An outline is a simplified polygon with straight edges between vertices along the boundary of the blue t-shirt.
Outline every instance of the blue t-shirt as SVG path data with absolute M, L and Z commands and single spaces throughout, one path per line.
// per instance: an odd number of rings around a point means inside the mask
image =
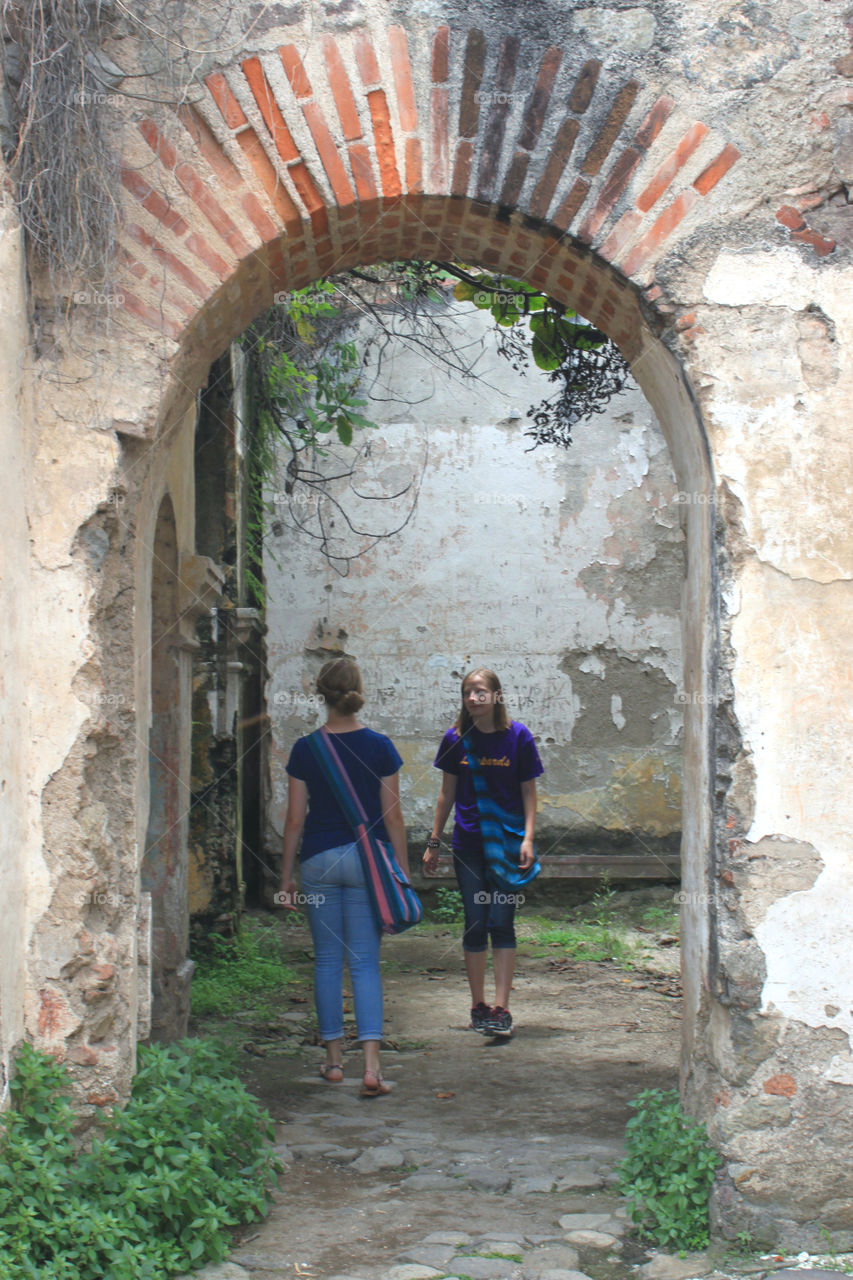
M 387 736 L 365 727 L 357 730 L 331 734 L 337 752 L 367 815 L 370 827 L 378 839 L 388 842 L 388 835 L 381 815 L 380 780 L 397 773 L 403 762 L 393 743 Z M 293 746 L 286 768 L 288 774 L 305 782 L 309 793 L 308 812 L 303 833 L 300 857 L 303 861 L 324 850 L 353 842 L 354 834 L 306 738 L 302 736 Z
M 470 732 L 488 789 L 495 801 L 509 812 L 523 814 L 521 783 L 540 776 L 544 771 L 533 736 L 521 722 L 513 720 L 506 730 L 485 734 L 472 726 Z M 482 848 L 478 806 L 465 748 L 456 729 L 452 728 L 445 733 L 434 762 L 434 766 L 457 777 L 455 808 L 455 823 L 452 841 L 452 849 L 464 852 Z

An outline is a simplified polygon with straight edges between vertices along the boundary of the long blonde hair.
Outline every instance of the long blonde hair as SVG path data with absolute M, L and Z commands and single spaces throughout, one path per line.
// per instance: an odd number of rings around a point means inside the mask
M 461 709 L 454 726 L 461 738 L 472 727 L 473 721 L 464 701 L 465 686 L 468 681 L 477 676 L 481 677 L 495 695 L 494 710 L 495 726 L 496 730 L 504 730 L 510 726 L 510 720 L 503 699 L 503 693 L 500 680 L 495 672 L 487 668 L 476 668 L 466 674 L 461 683 Z

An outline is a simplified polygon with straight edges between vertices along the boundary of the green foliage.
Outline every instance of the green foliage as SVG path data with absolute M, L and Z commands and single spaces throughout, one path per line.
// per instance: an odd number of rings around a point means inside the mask
M 193 957 L 197 963 L 192 985 L 192 1012 L 194 1016 L 231 1015 L 247 1007 L 247 997 L 258 995 L 258 999 L 252 1002 L 253 1008 L 260 1013 L 272 1014 L 282 1001 L 282 989 L 297 979 L 294 970 L 285 963 L 275 921 L 268 925 L 250 917 L 243 917 L 234 939 L 226 939 L 216 934 L 210 934 Z
M 228 1076 L 220 1051 L 212 1043 L 186 1039 L 178 1044 L 142 1046 L 129 1103 L 116 1114 L 89 1152 L 75 1153 L 66 1069 L 27 1045 L 22 1046 L 11 1087 L 14 1108 L 0 1117 L 0 1254 L 20 1280 L 159 1280 L 225 1257 L 230 1247 L 229 1228 L 262 1216 L 268 1208 L 270 1192 L 281 1166 L 268 1147 L 274 1131 L 269 1116 L 233 1077 Z
M 643 1234 L 669 1250 L 704 1248 L 709 1240 L 708 1197 L 720 1156 L 710 1145 L 704 1125 L 684 1115 L 676 1090 L 663 1091 L 643 1090 L 631 1104 L 638 1113 L 628 1121 L 626 1128 L 627 1156 L 618 1168 L 620 1192 L 629 1199 L 632 1218 Z
M 456 889 L 443 885 L 436 888 L 435 903 L 431 908 L 429 914 L 432 920 L 441 923 L 455 923 L 464 919 L 464 911 L 461 893 Z
M 566 955 L 574 959 L 595 962 L 612 961 L 620 967 L 630 969 L 634 960 L 634 949 L 621 928 L 614 924 L 604 924 L 594 921 L 576 920 L 560 925 L 534 923 L 535 941 L 542 945 L 560 947 Z

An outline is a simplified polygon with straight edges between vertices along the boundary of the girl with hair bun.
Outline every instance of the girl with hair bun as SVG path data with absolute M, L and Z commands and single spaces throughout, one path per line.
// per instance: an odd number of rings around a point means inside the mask
M 284 827 L 281 890 L 276 900 L 289 909 L 296 909 L 295 860 L 301 838 L 300 862 L 303 894 L 315 950 L 315 999 L 320 1037 L 326 1044 L 326 1061 L 319 1073 L 329 1083 L 343 1082 L 343 972 L 345 959 L 350 972 L 358 1037 L 363 1053 L 362 1096 L 381 1096 L 391 1091 L 381 1075 L 379 1053 L 383 1028 L 383 1001 L 379 961 L 381 931 L 372 906 L 352 828 L 305 736 L 295 742 L 286 767 L 289 778 L 288 806 Z M 399 801 L 399 770 L 403 762 L 390 738 L 363 725 L 357 716 L 364 703 L 361 673 L 354 660 L 344 656 L 323 664 L 315 685 L 327 706 L 327 730 L 378 839 L 390 842 L 400 866 L 408 877 L 406 834 Z
M 523 816 L 524 834 L 520 849 L 519 868 L 524 869 L 533 866 L 536 807 L 536 779 L 544 770 L 532 735 L 527 727 L 507 715 L 500 680 L 492 670 L 482 667 L 467 673 L 461 684 L 461 708 L 455 724 L 445 733 L 433 764 L 443 774 L 434 823 L 423 859 L 425 873 L 432 876 L 437 868 L 441 836 L 450 812 L 456 806 L 452 842 L 454 870 L 463 901 L 465 920 L 463 950 L 471 997 L 470 1027 L 478 1032 L 499 1036 L 512 1035 L 512 1018 L 508 1008 L 514 970 L 516 941 L 514 927 L 516 894 L 496 891 L 488 876 L 476 791 L 463 736 L 471 742 L 490 797 L 505 810 Z M 485 975 L 489 939 L 491 940 L 495 987 L 495 1006 L 485 1003 Z

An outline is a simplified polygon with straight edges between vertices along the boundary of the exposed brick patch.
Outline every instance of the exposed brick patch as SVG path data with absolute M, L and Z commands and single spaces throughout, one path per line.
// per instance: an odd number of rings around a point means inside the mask
M 648 149 L 657 137 L 675 105 L 674 99 L 665 95 L 656 101 L 635 134 L 634 141 L 637 146 L 644 150 Z
M 780 1073 L 771 1077 L 764 1082 L 763 1089 L 767 1094 L 789 1098 L 794 1096 L 797 1091 L 797 1087 L 793 1077 L 785 1073 Z
M 543 57 L 536 83 L 526 108 L 518 141 L 518 145 L 527 151 L 533 151 L 538 140 L 551 97 L 555 81 L 562 59 L 562 51 L 559 47 L 553 46 L 548 49 Z
M 175 341 L 179 341 L 182 333 L 182 327 L 159 310 L 149 305 L 130 292 L 125 289 L 122 294 L 122 305 L 124 309 L 148 326 L 167 335 Z
M 353 143 L 348 149 L 352 174 L 355 183 L 358 200 L 363 201 L 375 199 L 378 193 L 376 186 L 370 153 L 368 147 L 362 143 Z
M 253 57 L 243 61 L 241 67 L 278 153 L 286 165 L 299 159 L 299 152 L 264 73 L 259 58 Z
M 740 157 L 740 151 L 732 144 L 726 144 L 722 151 L 711 162 L 694 181 L 693 185 L 700 195 L 705 196 L 722 178 L 736 162 Z
M 222 239 L 237 257 L 245 256 L 249 251 L 249 246 L 239 229 L 218 202 L 209 188 L 187 162 L 182 162 L 175 166 L 175 176 L 182 188 L 201 210 Z
M 352 203 L 355 197 L 339 152 L 327 125 L 321 107 L 316 102 L 302 102 L 302 110 L 325 171 L 330 183 L 334 197 L 338 204 L 345 205 Z
M 169 204 L 161 194 L 153 190 L 138 171 L 124 167 L 121 172 L 122 183 L 140 202 L 145 209 L 161 222 L 166 229 L 171 230 L 178 236 L 184 235 L 189 225 Z
M 569 109 L 578 114 L 584 114 L 592 99 L 603 64 L 597 60 L 588 60 L 581 69 L 574 86 L 569 101 Z
M 391 123 L 385 92 L 381 90 L 375 90 L 366 95 L 371 115 L 383 195 L 388 196 L 397 196 L 403 192 L 397 167 Z
M 168 250 L 146 231 L 135 224 L 131 223 L 126 226 L 126 233 L 139 244 L 149 250 L 156 259 L 161 262 L 201 299 L 206 298 L 211 291 L 197 275 L 173 253 Z
M 416 137 L 410 137 L 405 140 L 406 189 L 409 193 L 419 193 L 423 191 L 423 174 L 421 140 Z
M 353 32 L 353 46 L 357 65 L 363 84 L 366 88 L 381 84 L 381 76 L 374 47 L 371 38 L 362 27 Z
M 438 192 L 446 188 L 449 175 L 449 140 L 448 136 L 449 114 L 449 90 L 441 88 L 433 88 L 430 97 L 430 185 L 432 190 Z
M 352 142 L 362 139 L 362 129 L 359 115 L 349 78 L 338 46 L 333 36 L 328 35 L 324 37 L 323 44 L 329 81 L 345 140 Z
M 446 25 L 438 28 L 433 41 L 432 51 L 431 78 L 434 83 L 443 83 L 447 81 L 449 73 L 450 28 Z
M 239 189 L 243 184 L 241 176 L 224 151 L 207 123 L 194 107 L 180 106 L 177 113 L 189 136 L 216 177 L 230 190 Z
M 514 83 L 517 57 L 520 45 L 519 38 L 512 36 L 505 39 L 502 45 L 495 79 L 496 89 L 496 99 L 490 107 L 484 134 L 477 194 L 479 199 L 486 200 L 492 198 L 510 107 L 510 96 Z
M 473 138 L 477 133 L 479 118 L 479 105 L 477 98 L 482 80 L 486 53 L 486 42 L 482 31 L 474 29 L 469 32 L 465 52 L 462 91 L 460 103 L 458 130 L 460 138 Z
M 582 178 L 577 178 L 569 192 L 562 202 L 554 218 L 555 224 L 562 229 L 568 229 L 581 207 L 590 189 L 590 183 Z
M 663 213 L 659 216 L 650 229 L 630 251 L 622 264 L 622 269 L 628 277 L 634 275 L 665 241 L 699 199 L 697 190 L 690 188 L 681 193 Z
M 517 150 L 510 165 L 506 175 L 500 197 L 500 204 L 508 206 L 513 206 L 517 205 L 528 169 L 530 156 L 526 151 Z
M 403 27 L 393 25 L 389 30 L 388 35 L 400 123 L 403 133 L 414 133 L 418 127 L 418 119 L 414 93 L 407 37 Z
M 254 171 L 283 224 L 290 231 L 294 231 L 299 226 L 300 220 L 298 209 L 283 184 L 254 129 L 247 129 L 236 135 L 236 140 Z
M 223 73 L 219 72 L 213 72 L 206 78 L 205 82 L 227 126 L 232 129 L 238 129 L 246 126 L 249 122 L 233 93 Z
M 578 238 L 585 243 L 590 243 L 610 213 L 643 158 L 643 153 L 636 148 L 628 147 L 616 160 L 601 189 L 594 207 L 578 231 Z
M 581 173 L 591 177 L 597 175 L 624 124 L 639 91 L 639 81 L 629 81 L 620 90 L 612 105 L 604 124 L 588 151 L 581 166 Z
M 467 194 L 473 157 L 473 144 L 469 141 L 460 141 L 457 146 L 452 182 L 452 195 L 457 196 L 462 196 Z
M 229 265 L 216 253 L 202 236 L 196 232 L 191 232 L 186 238 L 185 243 L 190 250 L 216 274 L 220 281 L 224 281 L 231 271 Z
M 698 122 L 693 124 L 675 148 L 665 160 L 637 199 L 636 206 L 643 213 L 648 212 L 668 187 L 707 135 L 709 129 L 703 123 Z
M 312 97 L 312 89 L 300 56 L 294 44 L 279 47 L 279 53 L 286 76 L 293 92 L 297 100 Z
M 530 198 L 529 211 L 533 217 L 545 218 L 557 187 L 571 155 L 580 127 L 579 122 L 573 117 L 567 117 L 561 125 L 542 174 Z

